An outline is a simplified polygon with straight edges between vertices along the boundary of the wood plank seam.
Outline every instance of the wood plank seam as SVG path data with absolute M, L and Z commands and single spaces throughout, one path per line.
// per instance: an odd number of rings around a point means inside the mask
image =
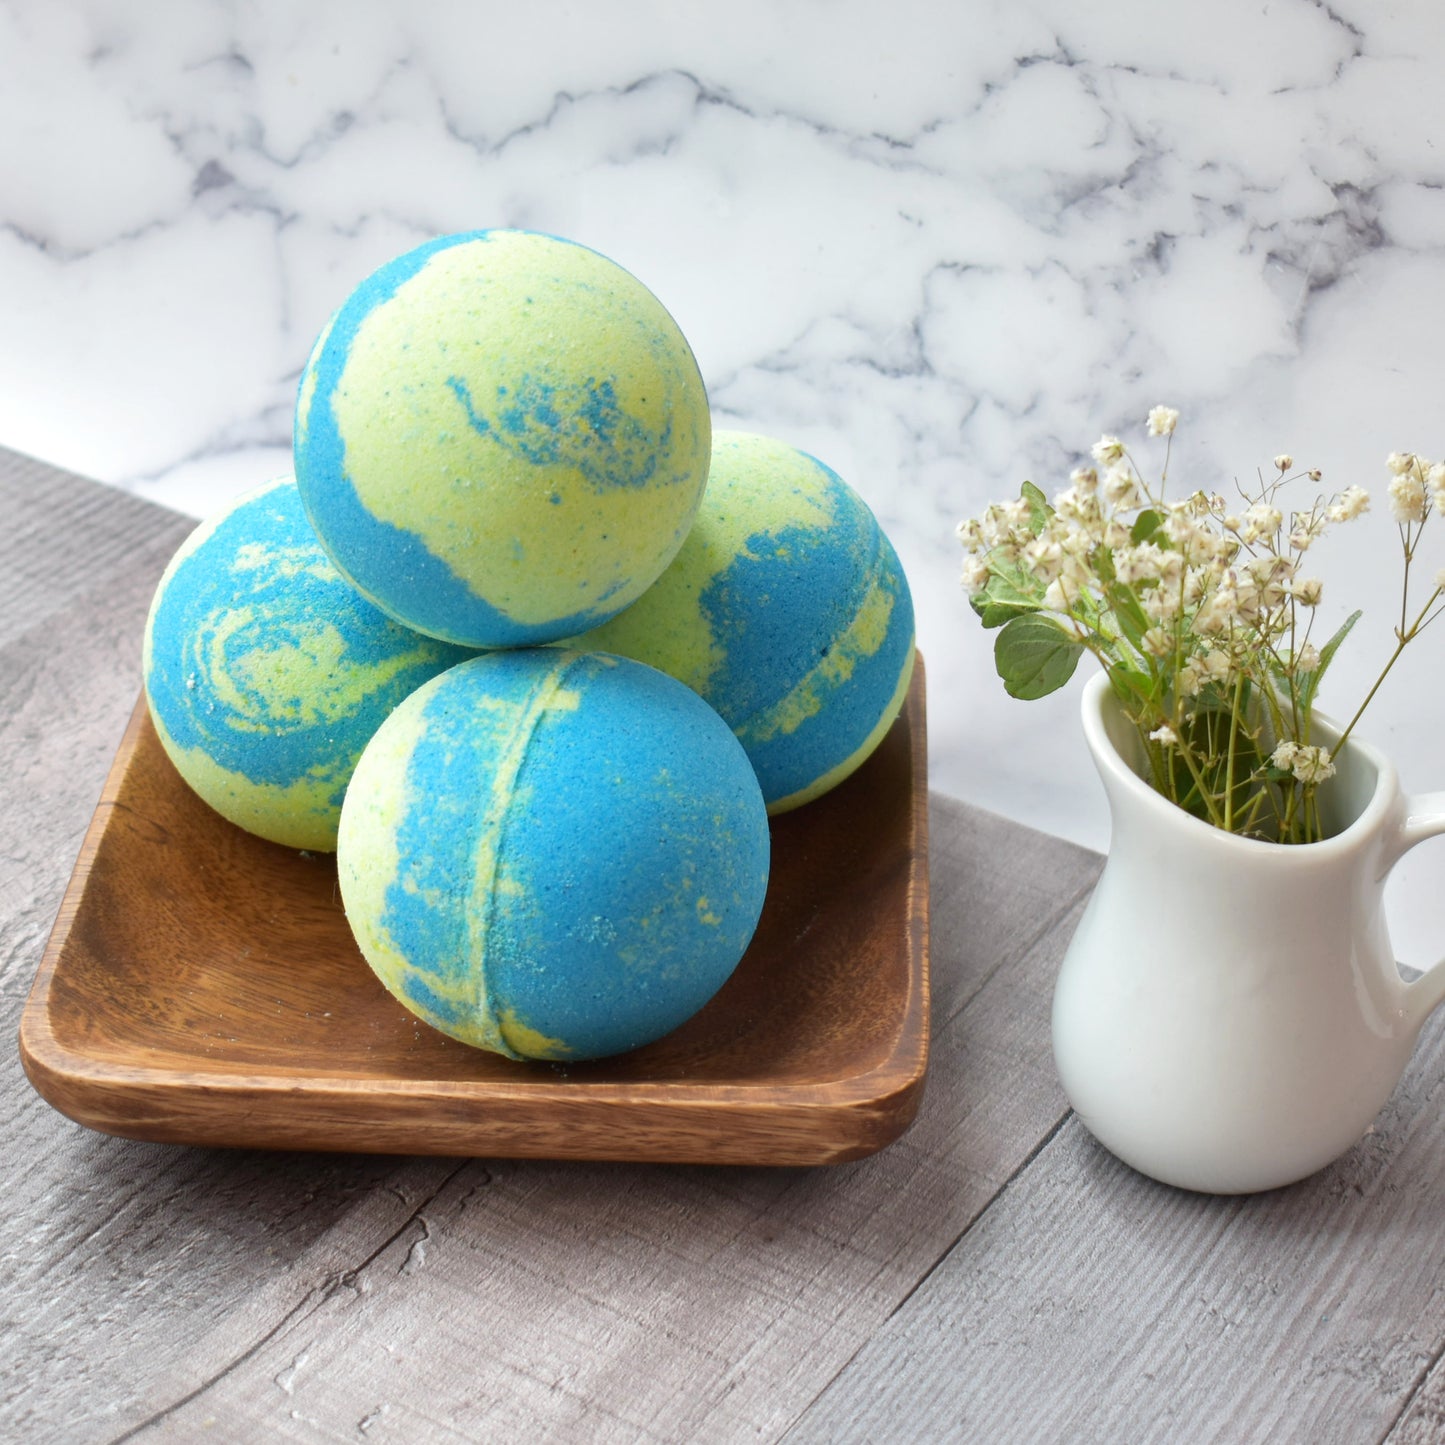
M 1147 1203 L 1155 1214 L 1176 1219 L 1183 1215 L 1203 1216 L 1206 1229 L 1195 1228 L 1196 1236 L 1204 1246 L 1193 1262 L 1192 1277 L 1226 1280 L 1238 1254 L 1238 1233 L 1252 1231 L 1252 1243 L 1266 1237 L 1272 1225 L 1261 1230 L 1257 1220 L 1288 1220 L 1294 1208 L 1310 1209 L 1312 1201 L 1329 1209 L 1329 1199 L 1345 1192 L 1339 1188 L 1322 1190 L 1309 1182 L 1265 1195 L 1214 1197 L 1158 1186 L 1119 1163 L 1089 1136 L 1086 1128 L 1071 1109 L 1035 1152 L 1038 1161 L 1031 1170 L 1029 1160 L 1017 1170 L 1008 1183 L 1056 1180 L 1065 1172 L 1057 1166 L 1070 1154 L 1080 1155 L 1081 1145 L 1117 1181 L 1120 1194 Z M 1278 1416 L 1266 1423 L 1256 1418 L 1249 1427 L 1231 1416 L 1224 1426 L 1207 1431 L 1196 1421 L 1193 1432 L 1200 1439 L 1277 1439 L 1350 1442 L 1371 1438 L 1378 1445 L 1397 1441 L 1399 1445 L 1436 1445 L 1445 1437 L 1440 1428 L 1445 1419 L 1445 1405 L 1437 1406 L 1431 1399 L 1430 1385 L 1445 1357 L 1445 1342 L 1430 1346 L 1423 1382 L 1417 1368 L 1408 1388 L 1402 1387 L 1403 1408 L 1392 1404 L 1388 1428 L 1374 1436 L 1365 1434 L 1365 1423 L 1346 1412 L 1335 1416 L 1335 1429 L 1313 1434 L 1297 1427 L 1280 1434 Z M 1311 1355 L 1302 1357 L 1301 1364 L 1316 1367 L 1314 1372 L 1293 1384 L 1288 1380 L 1279 1381 L 1275 1391 L 1233 1396 L 1234 1406 L 1258 1413 L 1261 1400 L 1288 1400 L 1293 1391 L 1299 1404 L 1309 1401 L 1317 1407 L 1331 1370 L 1338 1370 L 1337 1358 Z M 1084 1440 L 1176 1440 L 1177 1422 L 1165 1423 L 1153 1418 L 1147 1426 L 1138 1418 L 1139 1398 L 1115 1394 L 1112 1404 L 1129 1408 L 1132 1433 L 1118 1434 L 1119 1417 L 1090 1428 L 1080 1423 L 1077 1435 L 1063 1437 Z M 828 1390 L 823 1391 L 805 1413 L 791 1422 L 786 1439 L 835 1439 L 840 1408 L 838 1399 L 825 1403 Z M 940 1333 L 920 1354 L 905 1354 L 908 1376 L 916 1383 L 931 1368 L 936 1372 L 947 1351 L 936 1342 L 946 1338 Z M 1023 1416 L 1015 1416 L 1015 1427 L 1006 1435 L 983 1433 L 979 1438 L 1051 1440 L 1059 1438 L 1056 1419 L 1050 1429 L 1024 1429 Z M 977 1233 L 976 1225 L 986 1217 L 1008 1215 L 991 1207 L 1009 1191 L 1006 1185 L 959 1240 Z M 880 1325 L 873 1338 L 854 1353 L 861 1358 L 883 1341 L 885 1356 L 889 1353 L 885 1338 L 888 1326 Z M 909 1421 L 915 1429 L 913 1438 L 928 1439 L 954 1438 L 935 1430 L 931 1435 L 921 1419 Z M 1220 1366 L 1206 1365 L 1203 1380 L 1207 1396 L 1209 1383 L 1223 1378 Z M 1175 1339 L 1188 1359 L 1192 1342 L 1185 1333 Z M 910 1338 L 907 1325 L 901 1338 L 903 1351 L 917 1344 L 917 1336 Z M 847 1384 L 843 1385 L 842 1412 L 858 1403 L 856 1398 L 849 1402 Z M 941 1283 L 940 1289 L 963 1286 L 960 1276 Z M 1024 1219 L 1039 1207 L 1026 1199 L 1022 1207 Z M 923 1301 L 924 1311 L 938 1313 L 939 1303 L 936 1296 L 932 1303 Z M 954 1248 L 940 1257 L 936 1269 L 947 1266 Z M 1335 1172 L 1349 1169 L 1348 1159 L 1332 1168 Z M 1366 1374 L 1378 1367 L 1378 1360 L 1371 1356 Z M 822 1424 L 807 1417 L 820 1408 Z M 860 1415 L 861 1429 L 867 1429 L 866 1415 Z M 1355 1183 L 1351 1192 L 1362 1195 L 1360 1184 Z M 1009 1402 L 1009 1408 L 1018 1411 L 1018 1399 Z M 1407 1417 L 1414 1401 L 1416 1418 Z M 1166 1327 L 1161 1337 L 1174 1333 L 1171 1327 Z M 993 1416 L 993 1429 L 998 1429 L 998 1415 Z M 1318 1431 L 1320 1421 L 1316 1418 L 1312 1427 Z M 978 1421 L 969 1421 L 972 1426 L 983 1428 Z M 1380 1238 L 1379 1232 L 1371 1230 L 1372 1238 Z M 865 1367 L 860 1378 L 866 1378 L 869 1370 Z M 1144 1378 L 1153 1382 L 1155 1377 L 1147 1374 Z M 1207 1313 L 1218 1313 L 1212 1305 Z M 1170 1388 L 1177 1388 L 1177 1376 Z M 1376 1382 L 1376 1389 L 1387 1388 Z M 980 1246 L 987 1252 L 991 1245 Z
M 1386 1445 L 1409 1423 L 1407 1419 L 1416 1403 L 1423 1395 L 1445 1357 L 1445 1340 L 1442 1340 L 1441 1346 L 1418 1374 L 1396 1415 L 1379 1439 L 1376 1445 Z
M 290 1326 L 314 1314 L 341 1290 L 354 1288 L 361 1274 L 409 1229 L 452 1181 L 474 1161 L 463 1160 L 447 1173 L 435 1189 L 422 1200 L 407 1218 L 354 1268 L 333 1272 L 305 1295 L 274 1325 L 266 1331 L 250 1346 L 189 1392 L 112 1439 L 108 1445 L 124 1445 L 198 1399 L 259 1353 Z
M 779 1445 L 786 1440 L 817 1403 L 852 1366 L 857 1357 L 871 1344 L 873 1338 L 898 1314 L 1002 1198 L 1020 1177 L 1052 1142 L 1073 1116 L 1073 1109 L 1067 1109 L 976 1213 L 970 1217 L 956 1237 L 941 1251 L 930 1265 L 898 1300 L 868 1338 L 861 1341 L 848 1357 L 797 1412 L 778 1437 Z

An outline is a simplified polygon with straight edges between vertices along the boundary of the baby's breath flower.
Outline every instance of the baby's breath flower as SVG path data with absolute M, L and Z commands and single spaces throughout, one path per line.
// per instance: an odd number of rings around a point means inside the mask
M 989 568 L 985 559 L 977 556 L 968 556 L 964 562 L 961 577 L 962 586 L 970 596 L 975 596 L 988 584 Z
M 1052 611 L 1064 613 L 1069 612 L 1072 602 L 1078 595 L 1078 589 L 1073 587 L 1067 578 L 1062 575 L 1053 580 L 1046 589 L 1042 601 L 1045 608 Z
M 1292 519 L 1292 526 L 1289 538 L 1290 547 L 1298 551 L 1306 551 L 1323 533 L 1326 526 L 1326 520 L 1324 516 L 1314 512 L 1303 514 L 1296 514 Z
M 1125 450 L 1123 444 L 1117 436 L 1105 434 L 1091 447 L 1091 454 L 1099 465 L 1109 467 L 1117 463 L 1123 458 Z
M 1077 488 L 1072 487 L 1059 493 L 1054 499 L 1054 505 L 1058 514 L 1066 519 L 1079 522 L 1086 525 L 1099 515 L 1099 506 L 1097 498 L 1091 494 L 1079 492 Z
M 1331 522 L 1338 523 L 1352 520 L 1365 512 L 1369 504 L 1369 492 L 1356 484 L 1346 488 L 1326 511 L 1326 517 Z
M 1155 405 L 1149 412 L 1147 418 L 1147 428 L 1150 436 L 1168 436 L 1174 434 L 1181 413 L 1176 409 L 1161 405 Z
M 1142 639 L 1143 650 L 1150 655 L 1161 659 L 1168 656 L 1173 650 L 1173 637 L 1161 627 L 1152 627 L 1145 632 Z
M 1105 498 L 1112 507 L 1119 510 L 1128 510 L 1138 505 L 1141 500 L 1136 477 L 1127 467 L 1113 466 L 1107 471 L 1102 482 L 1102 488 Z
M 1160 586 L 1147 590 L 1140 600 L 1142 609 L 1155 624 L 1168 623 L 1172 624 L 1180 615 L 1184 605 L 1180 588 L 1167 582 Z
M 1200 537 L 1202 530 L 1191 514 L 1187 503 L 1171 509 L 1162 523 L 1164 533 L 1175 546 L 1187 550 L 1190 544 Z
M 1298 748 L 1290 765 L 1294 777 L 1300 782 L 1306 784 L 1319 784 L 1333 776 L 1336 770 L 1328 750 L 1322 746 L 1306 745 Z
M 1189 569 L 1185 576 L 1183 592 L 1184 601 L 1187 606 L 1197 606 L 1216 581 L 1213 568 L 1196 566 Z
M 1274 457 L 1275 471 L 1231 510 L 1222 496 L 1197 489 L 1183 501 L 1170 502 L 1133 466 L 1120 439 L 1106 434 L 1041 519 L 1034 488 L 1016 502 L 994 505 L 956 530 L 966 556 L 960 580 L 972 595 L 988 588 L 990 577 L 1020 575 L 1029 596 L 1039 597 L 1064 634 L 1101 657 L 1150 751 L 1156 789 L 1217 826 L 1297 843 L 1319 836 L 1320 819 L 1308 792 L 1336 772 L 1329 749 L 1286 738 L 1273 747 L 1268 782 L 1257 775 L 1219 784 L 1226 772 L 1220 739 L 1295 731 L 1308 738 L 1313 697 L 1326 657 L 1308 638 L 1324 584 L 1303 572 L 1307 554 L 1332 526 L 1368 511 L 1370 493 L 1356 485 L 1316 499 L 1302 511 L 1282 511 L 1283 488 L 1304 477 L 1321 483 L 1320 470 L 1299 474 L 1289 453 Z M 1390 510 L 1409 530 L 1400 533 L 1409 564 L 1419 525 L 1445 506 L 1445 464 L 1402 451 L 1388 457 Z M 1036 677 L 1039 634 L 1005 626 L 994 651 L 1006 684 Z M 1204 727 L 1187 739 L 1188 778 L 1165 750 L 1186 747 L 1171 721 L 1180 707 L 1221 711 L 1228 728 Z M 1444 567 L 1414 625 L 1396 631 L 1402 645 L 1445 608 Z M 1151 436 L 1173 436 L 1179 413 L 1159 405 L 1146 418 Z
M 1397 522 L 1403 524 L 1419 523 L 1424 520 L 1426 505 L 1426 490 L 1418 475 L 1408 471 L 1396 474 L 1388 486 L 1392 515 Z
M 982 524 L 979 519 L 966 519 L 958 524 L 955 533 L 967 552 L 976 552 L 983 550 L 987 545 Z
M 1116 574 L 1119 581 L 1131 585 L 1146 580 L 1158 580 L 1164 555 L 1158 547 L 1148 542 L 1120 549 L 1115 555 L 1114 562 Z
M 1310 480 L 1317 482 L 1322 479 L 1322 472 L 1318 469 L 1311 469 L 1306 473 Z
M 1253 540 L 1261 536 L 1268 537 L 1278 531 L 1283 521 L 1282 513 L 1276 507 L 1264 502 L 1257 502 L 1249 507 L 1245 514 L 1245 531 L 1247 540 Z
M 1286 770 L 1291 770 L 1297 757 L 1301 750 L 1298 744 L 1291 740 L 1284 740 L 1279 743 L 1271 755 L 1270 762 L 1274 767 Z
M 1224 649 L 1210 648 L 1198 655 L 1199 664 L 1207 679 L 1221 681 L 1230 672 L 1230 656 Z
M 1062 545 L 1046 533 L 1036 538 L 1022 550 L 1034 573 L 1046 582 L 1050 582 L 1062 574 L 1065 554 Z
M 1271 608 L 1283 603 L 1296 572 L 1296 565 L 1290 558 L 1267 554 L 1261 557 L 1251 559 L 1246 569 L 1249 577 L 1258 589 L 1260 605 Z
M 1002 507 L 997 504 L 991 504 L 978 521 L 980 544 L 983 548 L 993 548 L 1009 538 L 1009 529 L 1006 523 Z
M 1226 631 L 1239 616 L 1241 611 L 1239 594 L 1233 586 L 1221 585 L 1206 597 L 1196 613 L 1192 623 L 1192 630 L 1201 637 L 1217 636 Z
M 1427 474 L 1427 481 L 1432 494 L 1432 500 L 1436 510 L 1445 510 L 1445 464 L 1437 463 L 1431 466 Z
M 1205 684 L 1206 680 L 1196 658 L 1191 657 L 1178 672 L 1176 678 L 1176 687 L 1179 695 L 1191 698 L 1197 696 Z

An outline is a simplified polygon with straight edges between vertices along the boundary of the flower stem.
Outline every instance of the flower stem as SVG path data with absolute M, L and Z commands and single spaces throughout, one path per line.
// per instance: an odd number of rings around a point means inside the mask
M 1225 808 L 1223 826 L 1226 830 L 1234 831 L 1235 766 L 1239 719 L 1243 698 L 1244 675 L 1241 671 L 1236 677 L 1234 701 L 1230 710 L 1230 720 L 1227 747 Z
M 1353 730 L 1407 645 L 1415 638 L 1428 620 L 1427 614 L 1445 589 L 1437 586 L 1420 611 L 1415 620 L 1408 628 L 1397 632 L 1397 645 L 1382 671 L 1339 738 L 1335 748 L 1336 756 L 1342 750 Z M 1402 623 L 1405 615 L 1402 610 Z

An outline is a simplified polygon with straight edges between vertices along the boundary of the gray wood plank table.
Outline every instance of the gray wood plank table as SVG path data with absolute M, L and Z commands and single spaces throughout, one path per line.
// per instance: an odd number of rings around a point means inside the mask
M 138 689 L 142 622 L 153 586 L 189 521 L 11 453 L 0 453 L 0 963 L 6 1036 L 0 1094 L 4 1191 L 0 1228 L 0 1440 L 442 1441 L 1255 1440 L 1427 1442 L 1445 1435 L 1445 1028 L 1433 1020 L 1394 1099 L 1369 1136 L 1339 1164 L 1291 1190 L 1222 1200 L 1157 1187 L 1111 1159 L 1071 1117 L 1051 1068 L 1047 1015 L 1055 967 L 1100 866 L 1097 856 L 936 795 L 932 798 L 933 1058 L 921 1115 L 900 1142 L 860 1163 L 810 1171 L 251 1153 L 143 1144 L 94 1134 L 58 1115 L 28 1087 L 14 1044 L 21 1009 L 109 762 Z

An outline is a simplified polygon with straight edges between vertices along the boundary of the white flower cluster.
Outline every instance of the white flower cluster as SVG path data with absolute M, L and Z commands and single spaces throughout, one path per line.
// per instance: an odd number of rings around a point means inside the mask
M 1042 607 L 1072 622 L 1078 636 L 1100 612 L 1122 605 L 1116 588 L 1124 587 L 1146 623 L 1135 642 L 1138 653 L 1159 663 L 1175 660 L 1178 690 L 1194 697 L 1208 682 L 1224 682 L 1241 648 L 1273 647 L 1295 624 L 1296 609 L 1319 606 L 1323 582 L 1302 572 L 1303 556 L 1332 524 L 1359 517 L 1368 507 L 1368 492 L 1355 486 L 1288 517 L 1273 501 L 1277 482 L 1238 514 L 1229 511 L 1222 497 L 1199 492 L 1173 503 L 1151 495 L 1117 436 L 1105 435 L 1091 448 L 1095 465 L 1076 469 L 1042 521 L 1026 500 L 992 505 L 982 518 L 963 523 L 957 531 L 966 553 L 962 582 L 971 596 L 984 590 L 1000 566 L 1017 569 L 1042 587 Z M 1180 416 L 1176 409 L 1161 406 L 1151 409 L 1146 424 L 1152 435 L 1172 436 Z M 1294 652 L 1295 666 L 1304 672 L 1319 655 L 1310 647 Z M 1274 460 L 1281 474 L 1293 466 L 1293 459 L 1284 453 Z M 1152 525 L 1140 527 L 1145 513 Z
M 1328 749 L 1315 745 L 1303 745 L 1287 740 L 1277 745 L 1269 760 L 1276 767 L 1292 774 L 1295 779 L 1304 784 L 1318 784 L 1333 776 L 1336 770 Z
M 1387 466 L 1392 475 L 1388 488 L 1392 514 L 1396 522 L 1404 526 L 1422 524 L 1432 507 L 1437 511 L 1445 510 L 1445 464 L 1433 462 L 1414 453 L 1392 452 L 1387 459 Z
M 1104 435 L 1051 503 L 1029 483 L 1018 501 L 995 505 L 957 530 L 965 552 L 963 580 L 986 627 L 1000 628 L 994 659 L 1013 696 L 1039 697 L 1068 681 L 1080 650 L 1090 650 L 1104 665 L 1145 745 L 1155 789 L 1222 829 L 1290 841 L 1310 841 L 1322 827 L 1313 789 L 1336 772 L 1329 749 L 1310 742 L 1311 710 L 1324 670 L 1359 615 L 1354 612 L 1322 648 L 1309 637 L 1325 588 L 1307 565 L 1312 548 L 1334 527 L 1356 520 L 1370 508 L 1369 492 L 1354 484 L 1293 511 L 1282 505 L 1285 488 L 1323 479 L 1316 468 L 1299 472 L 1287 451 L 1273 457 L 1274 472 L 1233 508 L 1214 492 L 1198 490 L 1180 500 L 1165 499 L 1163 470 L 1155 487 L 1146 482 L 1119 436 Z M 1390 509 L 1401 530 L 1408 601 L 1410 565 L 1422 526 L 1432 511 L 1445 511 L 1445 464 L 1401 451 L 1388 457 Z M 1445 610 L 1444 568 L 1418 615 L 1404 610 L 1388 672 L 1407 643 Z M 1148 434 L 1172 440 L 1180 418 L 1176 409 L 1156 405 L 1145 418 Z

